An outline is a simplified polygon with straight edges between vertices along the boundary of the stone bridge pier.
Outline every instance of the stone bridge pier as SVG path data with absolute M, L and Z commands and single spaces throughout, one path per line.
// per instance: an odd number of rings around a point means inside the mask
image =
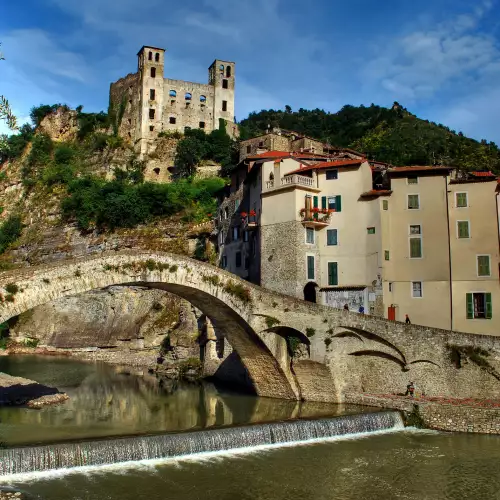
M 121 285 L 154 288 L 173 293 L 189 301 L 207 316 L 217 332 L 222 332 L 234 351 L 219 367 L 218 375 L 234 383 L 250 388 L 259 396 L 331 402 L 342 402 L 352 393 L 390 393 L 403 391 L 410 379 L 423 388 L 428 395 L 447 395 L 457 397 L 491 397 L 500 395 L 500 338 L 445 331 L 400 323 L 330 308 L 306 302 L 260 288 L 216 267 L 178 255 L 158 252 L 134 251 L 121 251 L 0 273 L 0 321 L 5 321 L 34 307 L 67 295 L 75 295 L 95 289 Z M 485 363 L 470 362 L 478 356 L 484 356 Z

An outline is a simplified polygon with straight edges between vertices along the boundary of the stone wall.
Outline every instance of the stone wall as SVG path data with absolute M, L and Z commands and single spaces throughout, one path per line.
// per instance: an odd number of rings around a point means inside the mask
M 488 434 L 500 434 L 500 408 L 494 408 L 463 406 L 457 406 L 449 404 L 442 404 L 427 402 L 423 402 L 408 398 L 396 400 L 392 398 L 384 398 L 379 396 L 363 395 L 357 395 L 351 394 L 346 397 L 346 402 L 361 405 L 395 409 L 403 411 L 407 414 L 414 412 L 416 407 L 425 427 L 432 429 L 456 432 L 468 432 Z

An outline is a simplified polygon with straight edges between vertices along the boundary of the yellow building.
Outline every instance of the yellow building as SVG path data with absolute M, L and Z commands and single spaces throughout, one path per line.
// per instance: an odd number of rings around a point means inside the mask
M 465 332 L 485 334 L 500 334 L 500 315 L 493 313 L 500 303 L 499 261 L 499 232 L 496 187 L 496 176 L 481 171 L 460 177 L 448 167 L 400 167 L 389 170 L 392 193 L 381 214 L 383 262 L 383 290 L 385 317 L 404 321 L 407 314 L 412 323 Z

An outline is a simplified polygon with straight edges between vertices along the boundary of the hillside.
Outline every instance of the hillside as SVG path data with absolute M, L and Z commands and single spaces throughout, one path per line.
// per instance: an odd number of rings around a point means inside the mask
M 268 127 L 278 127 L 299 132 L 333 145 L 352 148 L 365 153 L 371 159 L 398 165 L 434 165 L 443 164 L 467 170 L 490 170 L 500 174 L 500 151 L 497 145 L 492 142 L 473 140 L 442 125 L 418 118 L 397 103 L 390 109 L 371 104 L 371 107 L 345 105 L 338 113 L 329 113 L 319 109 L 293 111 L 287 106 L 285 110 L 264 110 L 252 113 L 240 123 L 242 139 L 254 137 L 264 133 Z

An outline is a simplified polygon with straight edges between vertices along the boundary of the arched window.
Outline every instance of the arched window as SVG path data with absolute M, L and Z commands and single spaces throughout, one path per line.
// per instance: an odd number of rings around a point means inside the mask
M 156 76 L 156 68 L 152 67 L 154 68 L 151 68 L 151 70 L 150 74 L 152 78 L 155 78 Z
M 176 91 L 174 90 L 170 90 L 169 92 L 169 96 L 172 97 L 174 97 L 175 99 L 176 95 Z
M 153 52 L 149 51 L 148 58 L 148 60 L 152 60 L 152 53 Z
M 190 101 L 192 98 L 192 94 L 188 92 L 188 93 L 185 94 L 185 99 L 186 101 Z
M 160 61 L 160 55 L 161 54 L 157 53 L 155 55 L 155 61 L 158 62 Z
M 205 103 L 206 101 L 206 96 L 202 95 L 200 97 L 200 102 Z
M 227 78 L 231 77 L 231 66 L 228 65 L 226 68 L 226 77 L 229 77 Z
M 224 71 L 224 66 L 222 63 L 219 67 L 220 71 L 224 72 L 222 71 Z

